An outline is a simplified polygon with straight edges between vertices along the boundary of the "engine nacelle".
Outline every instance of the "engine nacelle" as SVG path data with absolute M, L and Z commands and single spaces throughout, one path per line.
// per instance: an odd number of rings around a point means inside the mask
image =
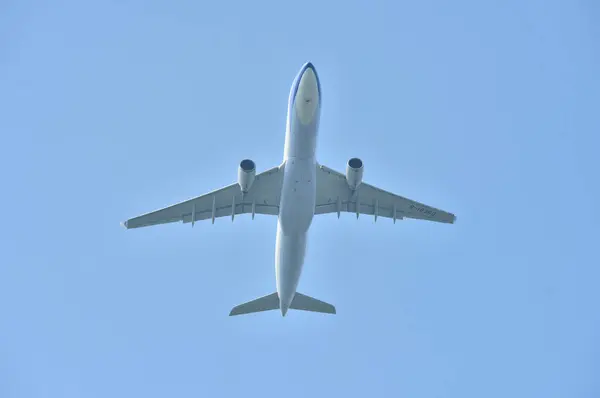
M 358 158 L 352 158 L 347 162 L 346 175 L 347 183 L 352 190 L 356 190 L 362 182 L 363 174 L 364 169 L 362 160 Z
M 240 163 L 238 170 L 238 183 L 243 193 L 247 193 L 250 189 L 255 179 L 256 169 L 255 164 L 252 160 L 248 159 L 243 159 Z

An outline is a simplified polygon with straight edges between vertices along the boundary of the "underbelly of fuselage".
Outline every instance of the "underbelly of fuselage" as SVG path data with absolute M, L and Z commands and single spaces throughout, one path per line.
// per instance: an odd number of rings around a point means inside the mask
M 316 199 L 316 165 L 314 159 L 299 159 L 291 158 L 286 161 L 285 166 L 280 206 L 279 221 L 283 230 L 286 235 L 295 235 L 299 233 L 303 233 L 307 231 L 313 219 Z
M 314 158 L 305 159 L 289 158 L 285 164 L 283 185 L 281 198 L 277 232 L 275 265 L 276 271 L 277 289 L 282 305 L 289 306 L 296 290 L 303 266 L 306 249 L 307 232 L 313 220 L 316 197 L 316 166 Z

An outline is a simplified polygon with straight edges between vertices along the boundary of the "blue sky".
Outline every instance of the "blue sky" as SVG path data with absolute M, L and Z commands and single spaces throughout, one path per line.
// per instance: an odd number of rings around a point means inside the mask
M 0 116 L 3 226 L 0 230 L 0 398 L 274 396 L 301 397 L 596 397 L 600 395 L 599 239 L 598 131 L 599 6 L 591 1 L 317 2 L 71 1 L 9 1 L 0 6 Z M 286 102 L 294 75 L 306 60 L 314 62 L 321 78 L 324 97 L 318 154 L 319 162 L 342 171 L 349 157 L 360 156 L 365 164 L 365 181 L 457 214 L 457 225 L 379 219 L 329 216 L 317 217 L 310 232 L 307 259 L 299 290 L 337 305 L 337 316 L 292 312 L 285 319 L 275 312 L 229 319 L 230 307 L 274 291 L 275 218 L 241 217 L 191 227 L 178 224 L 128 231 L 118 225 L 122 220 L 232 183 L 240 159 L 252 157 L 260 170 L 279 164 L 283 154 Z

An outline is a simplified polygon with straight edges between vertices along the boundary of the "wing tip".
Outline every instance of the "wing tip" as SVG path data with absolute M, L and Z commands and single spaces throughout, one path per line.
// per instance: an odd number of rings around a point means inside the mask
M 229 316 L 233 316 L 240 315 L 243 313 L 240 310 L 239 306 L 236 306 L 232 308 L 229 314 Z
M 125 229 L 129 229 L 128 226 L 128 221 L 124 221 L 120 223 L 122 227 L 123 226 Z

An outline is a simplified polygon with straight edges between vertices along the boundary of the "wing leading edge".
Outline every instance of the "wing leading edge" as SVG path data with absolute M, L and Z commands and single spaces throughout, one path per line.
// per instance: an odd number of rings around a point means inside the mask
M 317 196 L 315 214 L 338 213 L 338 217 L 341 212 L 349 212 L 357 214 L 373 215 L 376 221 L 378 216 L 395 220 L 406 218 L 420 219 L 443 223 L 453 223 L 457 220 L 455 215 L 386 191 L 364 182 L 353 192 L 348 185 L 345 175 L 327 167 L 317 164 Z
M 176 222 L 193 223 L 197 221 L 211 219 L 213 223 L 216 218 L 231 216 L 232 220 L 238 214 L 252 214 L 253 219 L 255 214 L 278 215 L 283 173 L 283 166 L 277 166 L 256 175 L 254 182 L 249 192 L 243 194 L 239 185 L 235 183 L 200 196 L 154 211 L 132 218 L 122 223 L 125 228 L 130 229 Z

